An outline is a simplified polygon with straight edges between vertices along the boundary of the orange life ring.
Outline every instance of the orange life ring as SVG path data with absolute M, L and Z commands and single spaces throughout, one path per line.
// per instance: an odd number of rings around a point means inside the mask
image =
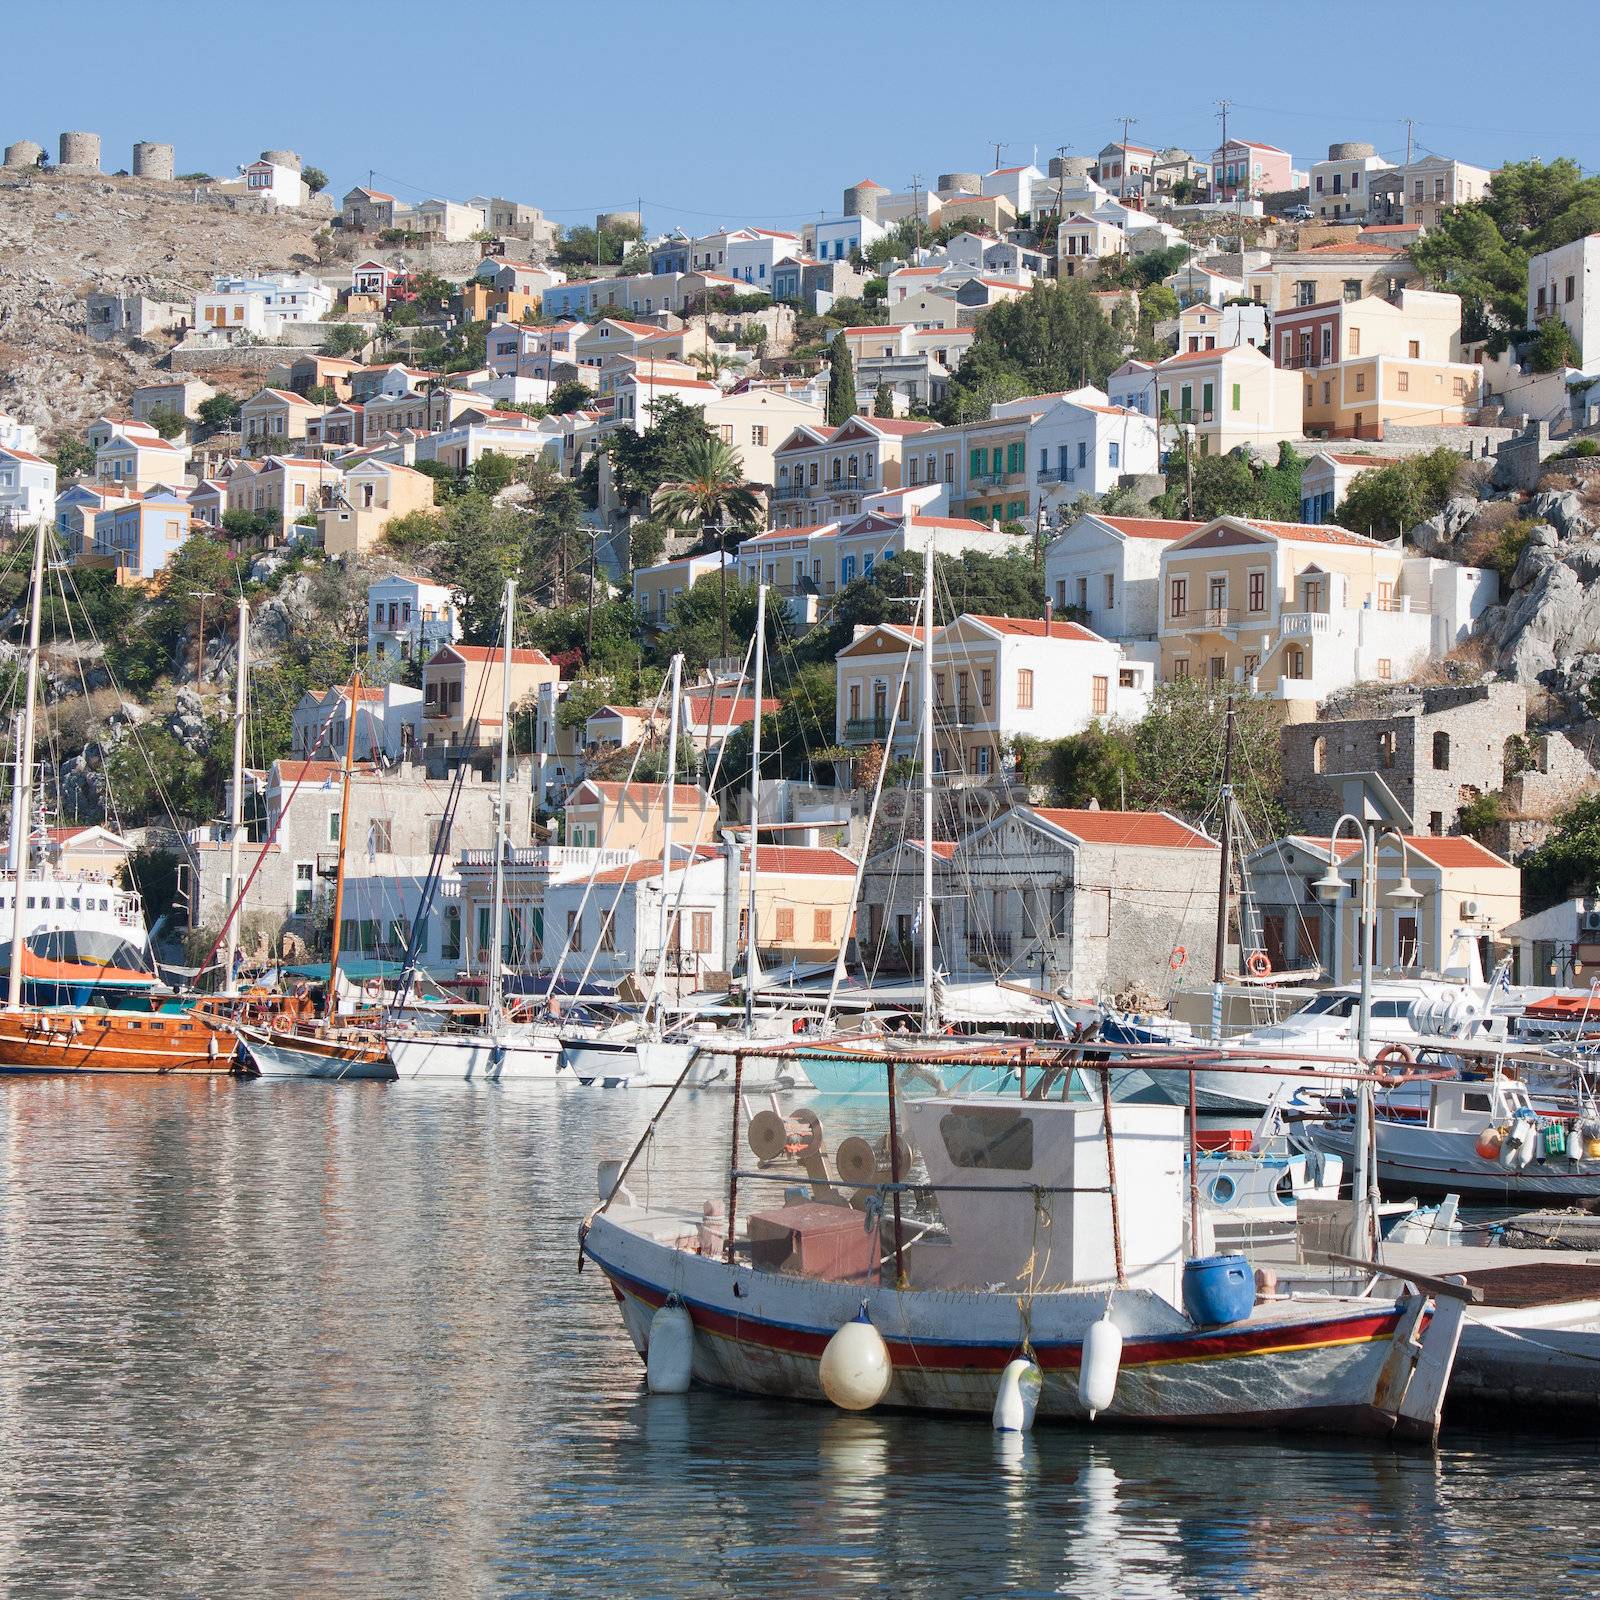
M 1251 974 L 1258 977 L 1268 975 L 1273 968 L 1270 960 L 1263 950 L 1252 951 L 1247 959 L 1246 964 L 1247 971 Z
M 1398 1043 L 1390 1043 L 1379 1050 L 1374 1059 L 1377 1064 L 1396 1061 L 1408 1068 L 1413 1064 L 1413 1055 L 1407 1047 Z
M 1169 969 L 1175 971 L 1179 970 L 1187 963 L 1187 954 L 1186 947 L 1180 945 L 1175 947 L 1169 959 Z

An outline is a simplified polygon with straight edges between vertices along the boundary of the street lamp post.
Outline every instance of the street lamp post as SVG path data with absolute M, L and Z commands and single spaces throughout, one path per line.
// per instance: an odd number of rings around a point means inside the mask
M 1346 886 L 1338 868 L 1337 838 L 1347 822 L 1356 832 L 1361 862 L 1359 937 L 1360 987 L 1357 1054 L 1361 1073 L 1358 1086 L 1352 1181 L 1352 1223 L 1349 1244 L 1350 1254 L 1376 1259 L 1374 1158 L 1372 1148 L 1374 1106 L 1371 1076 L 1371 987 L 1375 959 L 1377 896 L 1377 849 L 1382 836 L 1392 836 L 1401 848 L 1401 880 L 1386 898 L 1396 907 L 1417 905 L 1422 896 L 1411 883 L 1406 864 L 1406 839 L 1395 827 L 1380 828 L 1347 812 L 1338 818 L 1329 837 L 1329 864 L 1326 874 L 1313 885 L 1321 900 L 1336 908 Z

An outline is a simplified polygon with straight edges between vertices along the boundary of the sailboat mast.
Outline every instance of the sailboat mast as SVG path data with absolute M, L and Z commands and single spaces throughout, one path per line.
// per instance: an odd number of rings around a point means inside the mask
M 24 915 L 24 883 L 31 864 L 31 821 L 34 793 L 33 767 L 35 743 L 43 580 L 46 544 L 46 526 L 42 518 L 36 526 L 31 585 L 31 598 L 18 777 L 13 793 L 13 836 L 16 842 L 10 970 L 8 982 L 7 1011 L 20 1009 L 23 984 Z
M 763 582 L 758 588 L 754 664 L 754 703 L 750 800 L 747 927 L 747 941 L 745 965 L 745 1021 L 747 1034 L 753 1025 L 755 987 L 759 977 L 757 888 L 758 882 L 758 830 L 760 795 L 760 771 L 762 751 L 762 705 L 764 690 L 765 622 L 767 587 Z
M 681 695 L 681 677 L 683 657 L 681 653 L 672 656 L 669 689 L 669 725 L 664 796 L 662 862 L 659 889 L 658 932 L 658 963 L 652 989 L 650 1010 L 654 1008 L 663 987 L 667 958 L 667 944 L 670 926 L 670 909 L 668 893 L 673 837 L 673 809 L 675 801 L 675 774 Z
M 513 620 L 516 582 L 512 579 L 506 581 L 503 604 L 503 640 L 500 754 L 492 892 L 491 945 L 489 956 L 487 1020 L 491 1034 L 498 1034 L 502 1014 L 503 953 L 502 934 L 505 893 L 505 857 L 507 833 L 509 738 L 511 707 L 511 673 L 514 626 Z
M 340 955 L 347 836 L 349 820 L 349 801 L 357 721 L 359 713 L 361 680 L 359 671 L 353 675 L 350 691 L 351 704 L 342 774 L 340 819 L 333 913 L 326 1016 L 331 1023 L 335 1019 L 337 1011 L 337 980 Z
M 242 913 L 242 896 L 239 876 L 241 849 L 243 784 L 246 731 L 249 609 L 247 601 L 241 597 L 238 603 L 238 639 L 236 661 L 232 787 L 230 815 L 229 894 L 231 905 L 227 924 L 224 957 L 225 994 L 237 994 L 235 972 L 239 923 Z
M 1220 852 L 1213 982 L 1220 986 L 1226 981 L 1226 956 L 1233 857 L 1233 786 L 1232 779 L 1235 741 L 1235 697 L 1230 693 L 1227 700 L 1224 756 L 1220 800 Z
M 922 966 L 924 995 L 923 1024 L 926 1035 L 937 1031 L 937 1007 L 934 992 L 935 932 L 933 922 L 933 862 L 934 858 L 933 801 L 935 739 L 933 690 L 934 602 L 934 539 L 930 528 L 925 542 L 921 615 L 923 633 L 921 678 L 922 716 L 922 822 L 923 844 L 921 913 L 922 923 Z

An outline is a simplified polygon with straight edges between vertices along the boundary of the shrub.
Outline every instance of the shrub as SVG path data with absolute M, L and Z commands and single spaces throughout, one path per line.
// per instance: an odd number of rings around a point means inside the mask
M 1478 795 L 1460 809 L 1458 821 L 1462 833 L 1483 842 L 1483 837 L 1504 819 L 1505 811 L 1503 802 L 1498 792 L 1490 791 Z

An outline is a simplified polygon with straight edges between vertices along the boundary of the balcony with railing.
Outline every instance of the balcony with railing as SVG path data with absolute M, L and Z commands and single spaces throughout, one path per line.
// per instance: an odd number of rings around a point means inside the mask
M 874 743 L 886 740 L 890 729 L 890 718 L 886 714 L 878 716 L 856 717 L 847 719 L 844 726 L 845 743 Z
M 774 499 L 781 501 L 790 501 L 803 499 L 826 492 L 819 486 L 808 486 L 803 483 L 797 484 L 779 484 L 773 492 Z
M 1041 484 L 1062 483 L 1072 484 L 1076 479 L 1077 469 L 1072 466 L 1058 465 L 1053 467 L 1048 466 L 1039 468 L 1036 474 L 1036 481 Z
M 1234 628 L 1253 625 L 1259 627 L 1270 625 L 1270 615 L 1264 607 L 1259 608 L 1214 605 L 1210 606 L 1191 606 L 1180 609 L 1169 609 L 1169 626 L 1180 631 L 1202 631 Z

